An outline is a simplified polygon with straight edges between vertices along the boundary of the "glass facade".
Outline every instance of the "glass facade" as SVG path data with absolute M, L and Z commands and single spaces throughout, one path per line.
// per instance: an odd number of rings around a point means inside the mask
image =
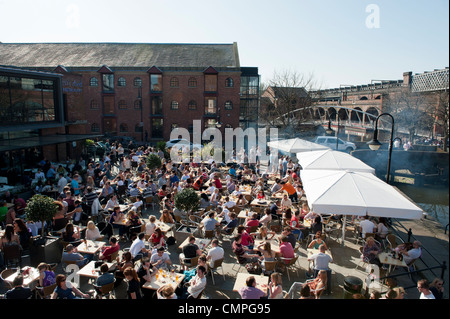
M 260 78 L 258 72 L 258 68 L 246 67 L 242 67 L 241 70 L 240 93 L 241 97 L 240 102 L 240 116 L 239 114 L 240 126 L 241 128 L 245 129 L 252 126 L 257 126 L 259 118 L 258 116 L 259 108 Z
M 18 75 L 2 75 L 0 72 L 0 116 L 3 125 L 16 125 L 36 123 L 54 122 L 58 120 L 58 112 L 60 107 L 57 96 L 57 90 L 58 86 L 56 79 L 49 80 L 22 76 Z

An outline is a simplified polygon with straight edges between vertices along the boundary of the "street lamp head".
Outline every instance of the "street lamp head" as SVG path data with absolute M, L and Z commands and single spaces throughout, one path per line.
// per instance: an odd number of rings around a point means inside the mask
M 222 126 L 222 124 L 219 120 L 215 125 L 216 127 L 220 129 Z
M 374 139 L 367 143 L 369 147 L 371 150 L 375 151 L 379 150 L 382 144 L 377 140 L 379 139 L 374 138 Z

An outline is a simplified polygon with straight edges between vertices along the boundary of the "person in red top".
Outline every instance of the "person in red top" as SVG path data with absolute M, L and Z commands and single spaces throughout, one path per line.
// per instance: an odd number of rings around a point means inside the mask
M 217 175 L 214 177 L 214 181 L 215 187 L 221 191 L 222 191 L 222 184 L 218 176 Z
M 301 229 L 302 229 L 299 219 L 300 212 L 297 209 L 291 219 L 290 224 L 292 234 L 297 235 L 299 241 L 302 237 L 302 233 Z
M 109 262 L 112 262 L 112 258 L 111 257 L 114 253 L 119 251 L 120 250 L 120 246 L 117 242 L 117 238 L 113 236 L 112 236 L 109 241 L 110 242 L 110 246 L 104 246 L 99 256 L 99 259 L 102 260 Z
M 246 231 L 244 226 L 241 225 L 240 227 L 239 225 L 237 230 L 239 235 L 240 233 L 241 237 L 241 244 L 251 250 L 253 250 L 254 242 L 254 240 L 252 236 Z
M 251 233 L 251 227 L 254 226 L 258 227 L 260 223 L 258 219 L 258 214 L 254 212 L 250 218 L 247 218 L 246 224 L 247 228 L 247 232 Z

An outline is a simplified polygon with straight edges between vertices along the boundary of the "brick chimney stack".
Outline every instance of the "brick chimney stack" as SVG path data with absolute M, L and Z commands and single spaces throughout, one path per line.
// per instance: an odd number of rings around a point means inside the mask
M 411 87 L 412 79 L 412 72 L 410 71 L 408 72 L 404 72 L 403 75 L 403 87 L 405 88 L 409 88 Z

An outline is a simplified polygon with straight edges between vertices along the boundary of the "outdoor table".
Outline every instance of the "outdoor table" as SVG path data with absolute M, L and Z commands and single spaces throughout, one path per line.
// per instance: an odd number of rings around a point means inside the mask
M 163 233 L 165 233 L 171 230 L 174 226 L 174 224 L 166 223 L 162 222 L 158 220 L 154 223 L 158 229 L 159 227 Z
M 5 279 L 6 282 L 8 282 L 12 284 L 14 280 L 19 273 L 23 273 L 24 271 L 28 270 L 28 274 L 24 275 L 23 276 L 23 284 L 24 286 L 28 286 L 34 282 L 35 281 L 39 279 L 40 275 L 38 269 L 33 267 L 25 266 L 26 267 L 22 267 L 21 271 L 12 274 L 6 278 Z
M 77 275 L 97 279 L 100 275 L 100 268 L 96 268 L 95 265 L 97 263 L 101 264 L 97 261 L 91 261 L 82 268 L 77 272 Z M 108 267 L 108 271 L 112 270 L 116 265 L 116 262 L 109 263 L 107 262 L 105 263 Z
M 165 270 L 161 269 L 156 274 L 151 276 L 151 281 L 147 281 L 142 287 L 142 288 L 154 290 L 158 290 L 160 288 L 165 285 L 171 285 L 174 289 L 175 290 L 176 289 L 178 285 L 182 283 L 185 277 L 185 275 L 184 274 L 176 273 L 171 274 Z
M 389 265 L 388 273 L 391 273 L 392 269 L 398 266 L 401 267 L 408 267 L 405 261 L 403 260 L 395 259 L 387 253 L 385 252 L 383 252 L 377 255 L 381 263 Z
M 233 291 L 237 291 L 238 292 L 242 287 L 246 287 L 246 281 L 248 277 L 252 276 L 255 278 L 256 282 L 256 287 L 260 289 L 265 291 L 265 287 L 262 286 L 264 285 L 268 285 L 269 281 L 269 277 L 267 276 L 255 275 L 247 273 L 238 273 L 236 279 L 233 289 Z
M 254 199 L 251 203 L 250 205 L 252 206 L 263 207 L 268 207 L 270 203 L 271 202 L 266 200 L 262 201 L 257 199 Z
M 77 252 L 83 254 L 95 254 L 106 244 L 105 242 L 89 240 L 86 240 L 87 244 L 87 247 L 84 241 L 79 245 L 77 247 Z

